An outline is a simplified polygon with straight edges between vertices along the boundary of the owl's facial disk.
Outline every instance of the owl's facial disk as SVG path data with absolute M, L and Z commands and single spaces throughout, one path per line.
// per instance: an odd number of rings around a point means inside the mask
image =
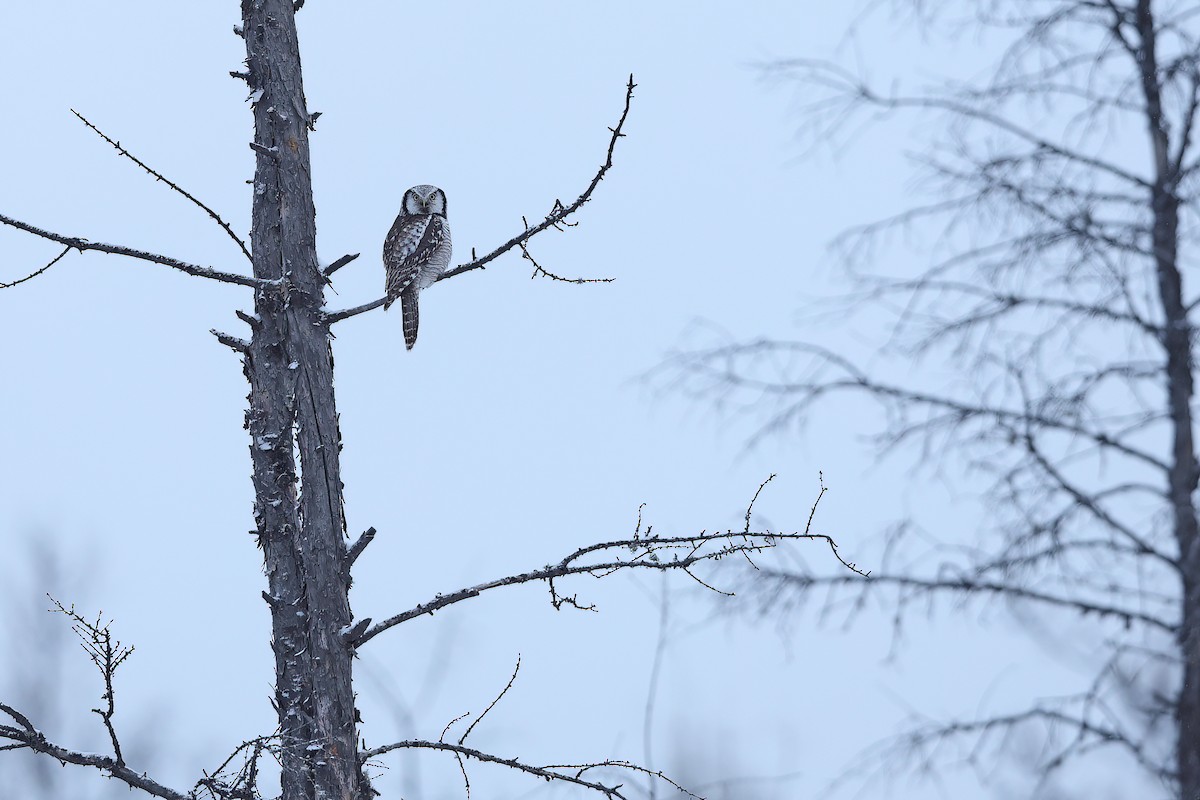
M 428 185 L 419 185 L 408 190 L 404 197 L 404 210 L 406 214 L 439 214 L 445 216 L 446 212 L 445 194 L 436 187 Z

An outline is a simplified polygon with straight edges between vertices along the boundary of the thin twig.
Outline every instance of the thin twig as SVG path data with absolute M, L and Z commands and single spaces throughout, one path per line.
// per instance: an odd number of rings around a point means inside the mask
M 114 679 L 116 671 L 134 651 L 133 646 L 125 647 L 111 636 L 110 623 L 103 622 L 101 615 L 97 615 L 95 622 L 91 622 L 76 611 L 74 605 L 68 608 L 51 596 L 47 595 L 56 608 L 50 610 L 65 614 L 72 622 L 72 630 L 79 638 L 82 646 L 89 658 L 101 673 L 105 687 L 101 699 L 106 703 L 105 707 L 91 710 L 102 718 L 112 746 L 116 765 L 124 766 L 124 760 L 120 744 L 112 721 L 115 714 L 115 698 Z
M 752 514 L 754 506 L 763 489 L 776 477 L 776 473 L 771 473 L 759 486 L 747 507 L 745 514 L 745 525 L 743 533 L 749 535 Z M 743 551 L 742 555 L 750 566 L 757 570 L 758 568 L 748 552 Z M 806 526 L 805 532 L 808 532 L 812 519 L 810 514 L 809 522 L 809 526 Z M 692 576 L 694 578 L 704 586 L 709 586 L 699 579 Z
M 405 740 L 382 746 L 360 753 L 360 763 L 399 749 L 424 749 L 439 750 L 482 762 L 502 765 L 550 781 L 558 781 L 573 784 L 600 793 L 606 797 L 623 800 L 627 797 L 620 792 L 621 785 L 609 786 L 579 777 L 585 770 L 605 767 L 631 769 L 657 775 L 646 770 L 640 770 L 634 765 L 618 761 L 608 761 L 582 765 L 564 765 L 558 768 L 536 766 L 524 763 L 515 758 L 504 758 L 458 744 L 420 740 Z M 557 771 L 557 769 L 577 769 L 577 774 Z
M 519 246 L 522 253 L 522 257 L 532 263 L 534 268 L 531 274 L 531 279 L 535 279 L 540 275 L 555 281 L 574 284 L 601 283 L 608 283 L 613 282 L 616 278 L 566 278 L 558 275 L 547 270 L 536 261 L 529 252 L 525 243 L 520 243 Z
M 518 675 L 521 663 L 520 655 L 518 654 L 517 661 L 513 672 L 507 684 L 485 709 L 471 724 L 457 742 L 462 745 L 473 730 L 487 715 L 498 703 L 513 686 Z
M 57 256 L 44 266 L 30 274 L 13 282 L 5 283 L 0 283 L 0 289 L 5 289 L 13 287 L 32 279 L 40 275 L 45 272 L 70 252 L 71 248 L 67 247 Z
M 200 790 L 205 790 L 215 800 L 257 800 L 263 796 L 256 791 L 259 774 L 259 762 L 264 752 L 279 760 L 279 752 L 283 746 L 282 736 L 277 732 L 267 736 L 260 736 L 243 742 L 212 772 L 205 771 L 204 776 L 196 783 L 191 796 L 196 797 Z M 230 768 L 237 757 L 247 750 L 249 754 L 236 770 Z
M 177 184 L 172 181 L 146 164 L 116 141 L 111 138 L 77 111 L 71 108 L 71 112 L 89 128 L 117 150 L 120 155 L 130 160 L 159 181 L 163 182 L 202 210 L 222 228 L 226 233 L 239 247 L 248 260 L 252 262 L 252 256 L 246 244 L 219 215 L 213 209 Z
M 0 711 L 6 714 L 12 718 L 26 731 L 30 733 L 37 733 L 31 722 L 27 717 L 6 704 L 0 702 Z

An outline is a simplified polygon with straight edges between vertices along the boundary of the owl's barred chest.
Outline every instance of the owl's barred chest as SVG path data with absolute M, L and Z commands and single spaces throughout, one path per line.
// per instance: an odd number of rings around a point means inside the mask
M 434 283 L 437 279 L 449 266 L 452 254 L 452 241 L 448 224 L 441 218 L 433 217 L 440 229 L 440 240 L 427 261 L 420 266 L 416 280 L 419 289 L 423 289 Z
M 406 287 L 411 286 L 419 290 L 429 287 L 448 268 L 452 253 L 452 245 L 449 227 L 444 217 L 436 214 L 402 214 L 397 219 L 385 241 L 384 250 L 384 262 L 387 269 L 388 295 L 393 297 Z

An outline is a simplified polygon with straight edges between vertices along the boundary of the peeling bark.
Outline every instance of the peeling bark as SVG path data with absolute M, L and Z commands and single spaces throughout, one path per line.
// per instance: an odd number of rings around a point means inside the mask
M 357 765 L 351 654 L 339 634 L 352 620 L 343 565 L 346 549 L 339 457 L 341 446 L 333 384 L 333 366 L 328 327 L 322 316 L 324 279 L 318 266 L 308 135 L 308 119 L 292 0 L 242 0 L 243 34 L 247 49 L 247 80 L 253 95 L 256 163 L 251 235 L 254 276 L 280 282 L 256 290 L 255 309 L 259 320 L 245 357 L 245 373 L 251 385 L 247 418 L 254 474 L 256 523 L 268 581 L 276 667 L 276 704 L 282 737 L 282 787 L 284 800 L 361 797 L 370 792 Z

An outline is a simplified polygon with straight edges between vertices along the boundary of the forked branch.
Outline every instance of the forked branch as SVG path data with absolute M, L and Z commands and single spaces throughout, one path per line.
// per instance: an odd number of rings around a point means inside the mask
M 174 790 L 152 779 L 144 773 L 133 770 L 111 757 L 70 750 L 47 740 L 45 736 L 33 726 L 26 717 L 7 705 L 0 703 L 0 711 L 14 721 L 16 725 L 0 724 L 0 741 L 6 741 L 11 744 L 0 745 L 0 750 L 15 749 L 26 749 L 52 757 L 62 763 L 94 767 L 123 782 L 129 786 L 165 800 L 193 800 L 193 795 Z
M 133 651 L 133 647 L 124 647 L 112 637 L 108 625 L 98 618 L 93 622 L 51 598 L 57 610 L 72 619 L 72 628 L 79 637 L 82 645 L 103 676 L 105 688 L 102 698 L 103 706 L 92 710 L 102 718 L 115 754 L 111 757 L 73 751 L 49 741 L 36 729 L 28 718 L 10 706 L 0 703 L 0 711 L 11 719 L 16 725 L 0 724 L 0 740 L 10 743 L 0 746 L 0 750 L 25 749 L 51 756 L 61 763 L 95 767 L 130 786 L 166 800 L 184 800 L 191 796 L 169 788 L 126 766 L 112 720 L 115 710 L 113 679 L 116 670 Z
M 0 223 L 19 229 L 39 237 L 82 252 L 88 250 L 124 256 L 169 267 L 191 275 L 218 281 L 252 287 L 268 286 L 272 282 L 180 261 L 174 258 L 123 246 L 90 241 L 84 238 L 67 236 L 42 229 L 4 215 L 0 215 Z
M 1161 764 L 1153 753 L 1153 744 L 1125 730 L 1109 704 L 1093 690 L 1081 695 L 1039 701 L 1039 705 L 1018 712 L 975 719 L 943 722 L 924 721 L 912 730 L 873 745 L 856 758 L 854 765 L 827 787 L 830 794 L 842 786 L 862 779 L 861 763 L 871 759 L 885 766 L 894 765 L 897 770 L 936 771 L 943 763 L 961 753 L 969 754 L 962 761 L 977 765 L 981 752 L 990 747 L 1005 747 L 1018 737 L 1042 740 L 1040 748 L 1032 748 L 1031 752 L 1038 752 L 1039 786 L 1046 785 L 1053 774 L 1082 757 L 1103 748 L 1123 752 L 1148 774 L 1165 783 L 1177 780 L 1177 773 Z
M 532 256 L 525 243 L 518 244 L 523 258 L 529 261 L 534 266 L 530 278 L 544 277 L 554 281 L 576 284 L 599 283 L 612 283 L 615 278 L 569 278 L 561 276 L 546 269 Z
M 80 640 L 81 645 L 101 674 L 104 684 L 104 691 L 101 697 L 104 706 L 91 710 L 101 717 L 111 742 L 116 764 L 124 767 L 124 759 L 113 721 L 115 713 L 115 698 L 114 681 L 116 671 L 133 652 L 135 648 L 124 646 L 111 635 L 110 622 L 105 622 L 99 614 L 94 621 L 90 621 L 77 612 L 73 605 L 68 609 L 59 601 L 50 596 L 56 611 L 68 617 L 72 623 L 72 630 Z
M 243 742 L 212 772 L 205 772 L 205 776 L 196 783 L 191 796 L 198 797 L 206 795 L 213 800 L 255 800 L 264 796 L 259 789 L 260 763 L 265 754 L 278 762 L 283 745 L 279 733 L 257 737 Z
M 504 758 L 462 745 L 443 741 L 405 740 L 368 750 L 359 755 L 362 762 L 399 749 L 426 749 L 450 752 L 460 758 L 464 757 L 482 762 L 501 765 L 548 781 L 572 784 L 598 793 L 612 800 L 624 800 L 627 796 L 621 792 L 622 784 L 609 785 L 583 777 L 587 772 L 606 768 L 619 769 L 640 773 L 665 781 L 689 797 L 699 798 L 659 772 L 649 770 L 632 763 L 618 760 L 609 760 L 585 764 L 536 766 L 522 762 L 516 758 Z
M 146 164 L 116 141 L 111 138 L 77 111 L 71 109 L 72 113 L 90 129 L 117 150 L 119 154 L 131 161 L 157 180 L 162 182 L 202 210 L 225 231 L 228 236 L 238 245 L 248 261 L 252 261 L 252 256 L 245 242 L 233 231 L 231 227 L 217 212 L 184 189 L 180 186 Z
M 470 715 L 464 714 L 450 721 L 437 741 L 406 740 L 363 751 L 359 754 L 360 763 L 366 764 L 370 760 L 399 749 L 429 749 L 452 753 L 462 773 L 466 795 L 470 799 L 470 783 L 464 759 L 471 759 L 507 767 L 548 781 L 572 784 L 598 793 L 611 800 L 622 800 L 627 796 L 621 793 L 622 784 L 608 784 L 583 777 L 588 773 L 597 770 L 618 770 L 638 774 L 667 783 L 684 795 L 699 800 L 699 797 L 662 773 L 624 760 L 606 760 L 581 764 L 563 764 L 533 765 L 516 758 L 503 758 L 465 745 L 466 740 L 474 729 L 497 705 L 513 686 L 520 668 L 519 656 L 516 668 L 505 686 L 455 743 L 445 741 L 446 735 L 454 725 Z
M 567 220 L 590 200 L 595 190 L 613 165 L 613 157 L 617 141 L 625 135 L 622 131 L 631 107 L 633 91 L 636 87 L 631 73 L 627 84 L 624 108 L 616 126 L 609 129 L 611 134 L 604 161 L 584 191 L 569 205 L 556 199 L 551 210 L 540 223 L 531 226 L 526 224 L 521 232 L 483 256 L 475 258 L 442 274 L 437 280 L 441 281 L 474 270 L 483 268 L 492 261 L 515 248 L 520 248 L 528 258 L 524 246 L 536 235 L 549 229 L 572 224 Z M 358 315 L 382 306 L 386 298 L 381 298 L 359 306 L 326 314 L 326 320 L 330 324 Z M 607 279 L 565 279 L 545 273 L 549 277 L 573 283 L 603 282 Z M 540 268 L 535 264 L 535 276 Z
M 632 537 L 593 544 L 576 550 L 556 564 L 490 581 L 445 594 L 375 624 L 353 643 L 357 647 L 390 628 L 418 617 L 429 614 L 497 588 L 544 581 L 548 584 L 552 603 L 557 610 L 567 605 L 584 610 L 595 610 L 593 606 L 580 604 L 576 596 L 559 594 L 554 580 L 584 573 L 600 579 L 624 569 L 681 570 L 706 589 L 716 590 L 692 571 L 692 567 L 703 562 L 715 562 L 732 555 L 749 556 L 772 549 L 782 542 L 803 540 L 824 542 L 841 565 L 857 576 L 868 577 L 870 573 L 842 557 L 832 536 L 811 532 L 812 516 L 803 531 L 785 532 L 738 530 L 731 529 L 710 533 L 703 531 L 693 535 L 670 537 L 652 535 L 652 526 L 642 530 L 641 509 Z

